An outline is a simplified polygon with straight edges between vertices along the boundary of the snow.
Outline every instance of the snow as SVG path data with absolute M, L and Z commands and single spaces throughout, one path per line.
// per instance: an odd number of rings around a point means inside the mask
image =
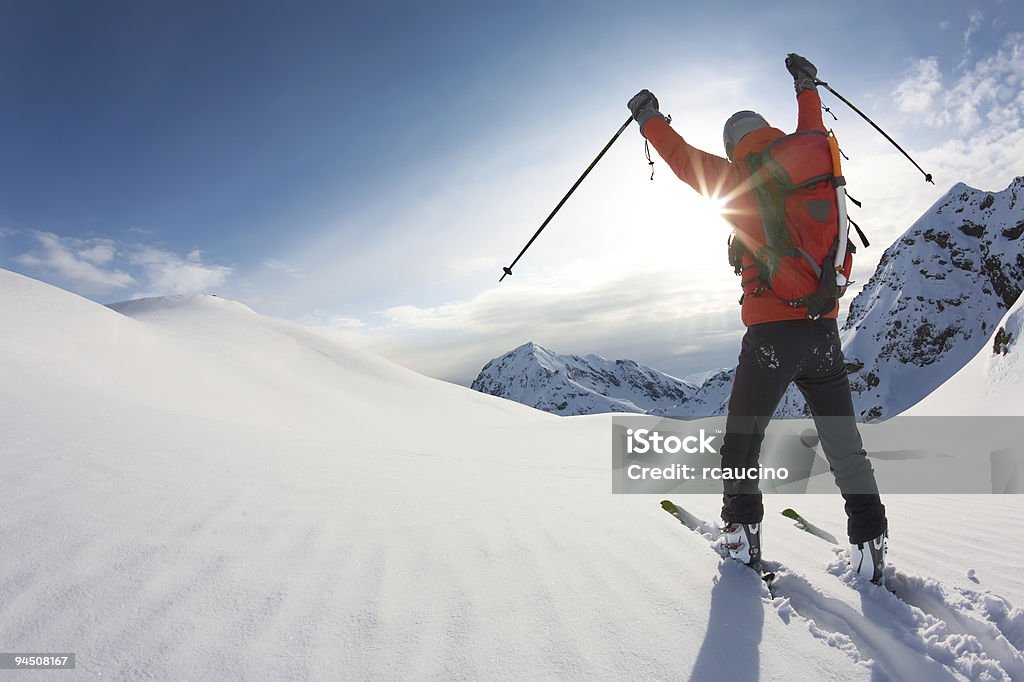
M 905 413 L 909 415 L 963 415 L 1018 416 L 1024 415 L 1024 346 L 1024 300 L 1018 300 L 997 324 L 988 342 L 975 357 L 937 389 Z M 1001 345 L 998 351 L 994 350 L 996 336 L 1000 336 L 1000 330 L 1009 336 L 1009 341 Z
M 692 396 L 698 388 L 693 384 L 629 360 L 609 360 L 594 354 L 583 356 L 558 354 L 536 343 L 528 342 L 498 358 L 494 358 L 486 364 L 472 384 L 474 390 L 503 397 L 559 415 L 580 415 L 613 412 L 642 413 L 661 410 L 676 405 Z
M 0 271 L 0 573 L 0 648 L 9 652 L 76 652 L 77 670 L 60 672 L 60 679 L 249 679 L 508 678 L 764 680 L 1007 679 L 1019 672 L 1024 633 L 1024 584 L 985 530 L 998 518 L 1000 537 L 1021 537 L 1024 507 L 1015 496 L 890 496 L 886 500 L 892 526 L 890 575 L 905 599 L 853 581 L 830 544 L 793 527 L 778 511 L 790 506 L 836 538 L 843 535 L 842 501 L 835 495 L 770 496 L 763 530 L 767 557 L 781 562 L 776 597 L 770 597 L 754 574 L 707 551 L 707 542 L 666 514 L 653 496 L 610 495 L 609 415 L 559 418 L 528 407 L 428 378 L 298 325 L 263 317 L 236 303 L 208 296 L 153 299 L 107 308 L 13 273 Z M 720 502 L 714 495 L 675 500 L 703 520 L 715 519 Z M 54 674 L 21 672 L 17 679 L 50 679 Z

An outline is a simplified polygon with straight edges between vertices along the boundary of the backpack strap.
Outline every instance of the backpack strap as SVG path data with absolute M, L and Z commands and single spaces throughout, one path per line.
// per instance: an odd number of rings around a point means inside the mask
M 755 295 L 770 287 L 770 280 L 767 274 L 769 269 L 744 242 L 738 234 L 731 232 L 727 241 L 729 262 L 737 276 L 741 276 L 741 288 L 745 289 L 748 285 L 759 283 L 758 287 L 751 293 Z M 744 266 L 744 256 L 749 256 L 751 263 Z M 755 270 L 753 278 L 748 276 L 748 270 Z M 740 297 L 741 306 L 746 295 Z
M 848 218 L 849 223 L 853 226 L 862 242 L 865 248 L 870 246 L 869 242 L 861 229 L 858 224 L 851 219 Z

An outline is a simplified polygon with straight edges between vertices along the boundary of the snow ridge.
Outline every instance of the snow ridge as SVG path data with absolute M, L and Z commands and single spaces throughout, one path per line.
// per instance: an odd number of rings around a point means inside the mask
M 643 413 L 676 405 L 694 395 L 698 388 L 693 384 L 629 360 L 609 360 L 596 355 L 560 355 L 531 341 L 486 364 L 471 386 L 474 390 L 511 399 L 555 414 L 572 415 L 618 412 Z

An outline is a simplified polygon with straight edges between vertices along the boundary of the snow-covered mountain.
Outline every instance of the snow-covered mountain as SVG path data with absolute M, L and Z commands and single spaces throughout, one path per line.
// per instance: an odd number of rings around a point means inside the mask
M 652 414 L 684 418 L 697 418 L 711 416 L 719 416 L 727 414 L 729 400 L 735 369 L 731 368 L 727 369 L 723 368 L 709 376 L 691 397 L 668 409 L 655 411 Z M 795 386 L 790 386 L 784 394 L 775 412 L 776 418 L 800 418 L 811 416 L 804 400 Z
M 487 363 L 471 385 L 474 390 L 510 399 L 549 412 L 562 415 L 579 415 L 612 412 L 644 413 L 671 407 L 685 401 L 697 391 L 697 386 L 630 360 L 609 360 L 596 355 L 559 355 L 531 341 Z
M 596 355 L 560 355 L 534 342 L 529 342 L 487 363 L 471 386 L 474 390 L 509 399 L 549 412 L 565 416 L 606 413 L 638 413 L 689 418 L 725 415 L 734 369 L 710 371 L 699 386 L 630 360 L 608 360 Z M 809 417 L 804 401 L 795 387 L 790 387 L 775 414 L 780 417 Z
M 928 395 L 979 353 L 1006 312 L 1017 300 L 1024 286 L 1024 177 L 1017 177 L 1004 191 L 991 193 L 973 189 L 961 183 L 953 187 L 885 251 L 873 276 L 852 303 L 843 330 L 844 353 L 851 371 L 851 384 L 858 413 L 866 421 L 895 416 Z
M 885 251 L 872 277 L 852 302 L 842 332 L 855 406 L 861 421 L 872 421 L 897 415 L 926 396 L 978 354 L 1009 307 L 1018 299 L 1024 283 L 1024 177 L 1017 177 L 1004 191 L 991 193 L 973 189 L 961 183 L 954 186 Z M 621 401 L 605 398 L 608 381 L 594 380 L 593 373 L 581 373 L 571 385 L 549 369 L 544 355 L 520 352 L 525 346 L 497 360 L 492 360 L 481 374 L 487 392 L 561 414 L 578 414 L 599 411 L 636 411 L 637 402 L 623 408 Z M 685 391 L 680 401 L 668 406 L 662 400 L 643 410 L 656 414 L 684 417 L 725 415 L 734 370 L 726 368 L 709 376 L 701 386 Z M 775 414 L 779 417 L 806 417 L 810 414 L 797 388 L 791 385 Z M 565 400 L 566 395 L 587 397 L 586 401 Z M 656 373 L 652 368 L 641 368 L 644 373 Z M 516 361 L 501 362 L 514 356 Z
M 920 402 L 903 413 L 909 415 L 949 415 L 1024 416 L 1024 296 L 1017 301 L 1000 322 L 989 340 L 977 355 L 953 376 Z
M 844 552 L 795 527 L 777 512 L 789 505 L 838 538 L 846 524 L 837 495 L 765 496 L 764 538 L 781 567 L 771 595 L 751 570 L 719 559 L 703 538 L 685 529 L 648 495 L 610 495 L 610 422 L 606 415 L 562 418 L 420 375 L 300 325 L 264 317 L 240 304 L 209 296 L 164 298 L 106 307 L 0 269 L 0 643 L 12 652 L 75 651 L 76 670 L 8 677 L 129 680 L 505 679 L 881 680 L 1024 679 L 1024 589 L 1015 566 L 978 531 L 979 519 L 999 519 L 999 537 L 1015 546 L 1024 526 L 1015 495 L 891 496 L 885 500 L 894 531 L 886 582 L 900 597 L 854 579 Z M 718 518 L 720 498 L 697 494 L 684 498 L 688 511 L 707 520 Z

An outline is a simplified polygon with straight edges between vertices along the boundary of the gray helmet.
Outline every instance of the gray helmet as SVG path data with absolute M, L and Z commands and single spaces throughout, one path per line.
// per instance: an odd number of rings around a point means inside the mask
M 746 109 L 735 113 L 726 121 L 723 132 L 723 139 L 726 153 L 730 161 L 733 161 L 733 151 L 737 143 L 747 134 L 757 129 L 768 127 L 768 122 L 758 113 Z

